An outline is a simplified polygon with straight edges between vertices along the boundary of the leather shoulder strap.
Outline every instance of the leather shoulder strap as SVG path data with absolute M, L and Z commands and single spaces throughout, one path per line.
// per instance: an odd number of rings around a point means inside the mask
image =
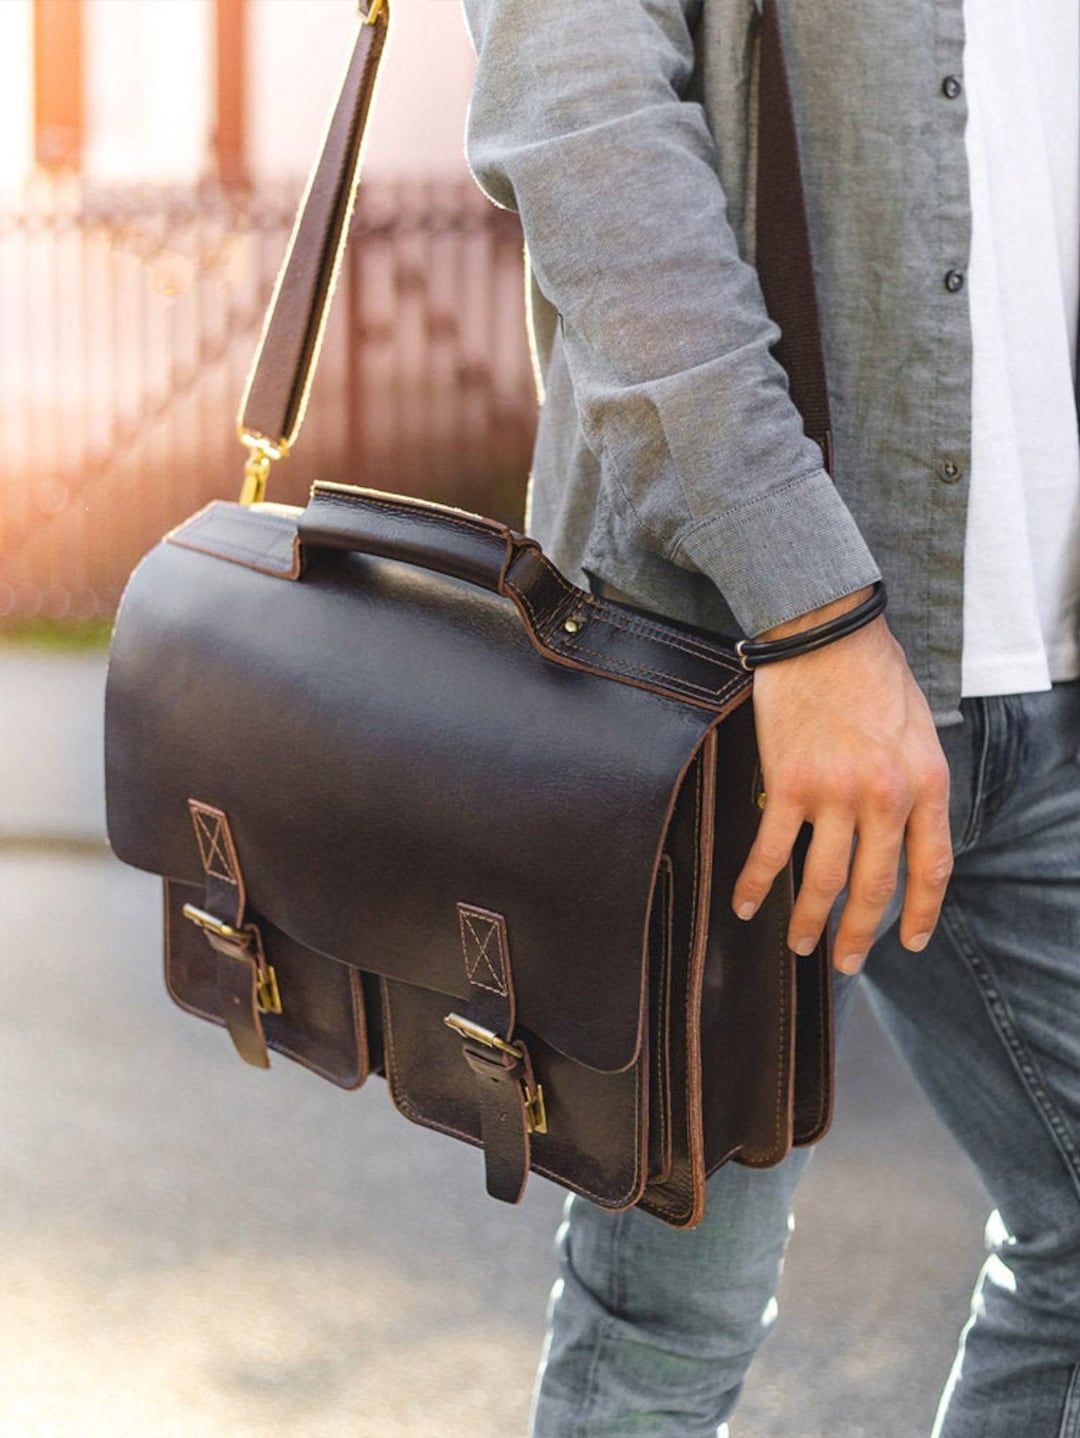
M 294 442 L 301 426 L 348 232 L 360 171 L 362 144 L 389 25 L 389 0 L 372 0 L 360 27 L 325 138 L 299 207 L 289 244 L 276 283 L 241 403 L 238 421 L 242 440 L 262 461 L 264 478 L 267 461 L 284 456 Z
M 777 0 L 763 0 L 760 61 L 760 113 L 757 173 L 757 224 L 756 263 L 768 311 L 782 331 L 775 355 L 788 373 L 792 399 L 801 413 L 806 433 L 820 445 L 827 469 L 832 470 L 832 439 L 828 395 L 804 189 L 800 166 L 796 125 L 784 56 Z

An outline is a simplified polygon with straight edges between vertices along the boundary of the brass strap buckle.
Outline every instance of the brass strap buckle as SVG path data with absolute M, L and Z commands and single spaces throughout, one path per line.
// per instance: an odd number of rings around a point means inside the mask
M 506 1054 L 527 1064 L 527 1053 L 522 1045 L 508 1042 L 493 1031 L 455 1013 L 445 1016 L 444 1023 L 465 1039 Z M 544 1134 L 548 1132 L 543 1090 L 539 1082 L 532 1086 L 526 1078 L 522 1083 L 525 1102 L 526 1125 L 529 1133 L 539 1133 Z
M 241 428 L 238 437 L 248 452 L 245 464 L 243 485 L 239 502 L 245 506 L 264 501 L 271 464 L 286 457 L 288 453 L 288 444 L 284 441 L 273 441 L 264 435 Z
M 238 929 L 220 920 L 216 916 L 189 903 L 184 903 L 182 915 L 213 938 L 239 961 L 254 959 L 256 966 L 256 999 L 259 1013 L 280 1015 L 283 1011 L 274 968 L 266 960 L 259 932 L 255 925 L 248 925 Z

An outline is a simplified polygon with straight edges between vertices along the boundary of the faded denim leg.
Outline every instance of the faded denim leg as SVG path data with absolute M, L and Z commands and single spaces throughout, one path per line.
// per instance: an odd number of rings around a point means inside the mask
M 872 999 L 935 1107 L 976 1164 L 996 1207 L 987 1227 L 988 1256 L 934 1432 L 938 1438 L 1080 1438 L 1080 757 L 1080 682 L 1039 694 L 972 702 L 965 751 L 951 757 L 955 795 L 966 809 L 957 843 L 956 867 L 940 928 L 923 956 L 906 954 L 891 931 L 876 945 L 866 970 Z
M 750 1360 L 775 1318 L 775 1294 L 790 1227 L 790 1198 L 809 1155 L 802 1149 L 771 1170 L 752 1170 L 729 1163 L 709 1180 L 705 1219 L 696 1229 L 680 1232 L 635 1209 L 612 1215 L 577 1197 L 569 1199 L 558 1239 L 561 1275 L 552 1293 L 548 1339 L 538 1381 L 532 1431 L 535 1438 L 716 1438 L 737 1401 Z

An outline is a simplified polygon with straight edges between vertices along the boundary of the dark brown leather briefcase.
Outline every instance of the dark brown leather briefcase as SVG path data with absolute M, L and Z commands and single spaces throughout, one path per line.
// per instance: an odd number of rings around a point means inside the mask
M 535 543 L 494 522 L 414 499 L 320 483 L 303 511 L 256 500 L 269 460 L 295 437 L 353 193 L 363 122 L 388 16 L 380 4 L 361 36 L 283 271 L 244 411 L 251 457 L 247 503 L 214 502 L 164 538 L 132 575 L 117 618 L 106 696 L 109 839 L 120 859 L 164 877 L 166 984 L 179 1006 L 226 1029 L 244 1060 L 266 1067 L 271 1049 L 346 1088 L 381 1073 L 406 1117 L 483 1148 L 489 1192 L 514 1201 L 531 1169 L 612 1209 L 637 1204 L 678 1227 L 701 1219 L 705 1177 L 727 1159 L 767 1166 L 825 1131 L 831 1100 L 831 1025 L 827 955 L 798 959 L 785 947 L 791 877 L 779 883 L 752 923 L 733 918 L 729 897 L 760 815 L 749 678 L 727 643 L 586 593 L 564 580 Z

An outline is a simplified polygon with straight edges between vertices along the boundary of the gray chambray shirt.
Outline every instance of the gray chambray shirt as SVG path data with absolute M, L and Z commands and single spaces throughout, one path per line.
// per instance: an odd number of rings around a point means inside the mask
M 594 573 L 654 610 L 726 632 L 759 632 L 884 576 L 890 593 L 889 620 L 940 722 L 955 719 L 959 699 L 964 541 L 971 424 L 971 333 L 964 273 L 969 251 L 970 210 L 964 127 L 962 0 L 778 0 L 799 133 L 834 426 L 835 481 L 824 472 L 818 448 L 806 438 L 770 346 L 776 336 L 753 268 L 758 16 L 753 0 L 463 0 L 480 63 L 469 120 L 468 155 L 478 180 L 495 202 L 520 212 L 530 260 L 530 317 L 544 399 L 532 477 L 529 528 L 570 577 Z

